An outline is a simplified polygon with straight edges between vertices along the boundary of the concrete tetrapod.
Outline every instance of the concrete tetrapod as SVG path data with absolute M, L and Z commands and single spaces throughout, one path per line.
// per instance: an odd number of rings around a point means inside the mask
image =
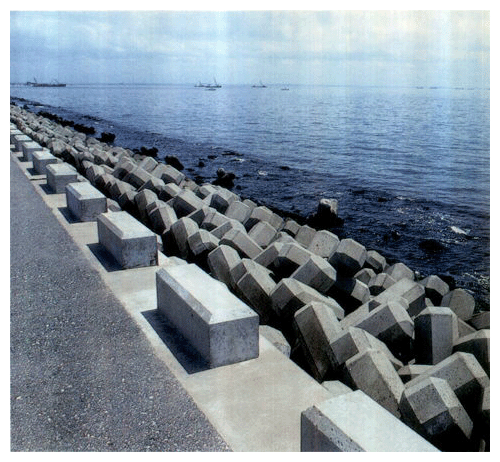
M 232 287 L 231 271 L 242 261 L 237 251 L 232 247 L 225 245 L 219 245 L 218 247 L 210 252 L 207 257 L 207 263 L 214 278 L 226 284 L 227 287 Z
M 483 329 L 460 338 L 453 344 L 453 352 L 459 351 L 473 354 L 485 371 L 489 377 L 490 373 L 490 329 Z
M 400 409 L 402 416 L 402 421 L 426 438 L 430 442 L 443 451 L 462 451 L 471 449 L 470 438 L 472 433 L 473 423 L 464 408 L 447 382 L 442 379 L 429 377 L 419 382 L 411 384 L 406 387 L 401 398 Z
M 299 267 L 290 277 L 295 279 L 315 289 L 321 293 L 326 294 L 336 281 L 336 271 L 325 259 L 316 255 L 311 255 L 308 260 Z
M 350 238 L 346 238 L 341 240 L 338 246 L 328 260 L 331 265 L 343 276 L 348 277 L 354 276 L 364 265 L 366 258 L 366 249 L 364 246 Z
M 301 414 L 301 452 L 324 452 L 328 451 L 345 452 L 431 452 L 439 450 L 360 390 L 349 393 L 343 394 L 309 408 Z
M 449 307 L 458 317 L 464 321 L 468 321 L 472 317 L 474 310 L 475 306 L 475 302 L 473 297 L 470 293 L 463 289 L 459 288 L 460 289 L 455 289 L 449 292 L 443 297 L 441 302 L 441 306 Z
M 212 278 L 194 264 L 188 264 L 162 268 L 156 273 L 158 309 L 165 317 L 196 350 L 211 368 L 248 360 L 259 356 L 259 319 L 256 313 L 232 294 L 224 284 Z

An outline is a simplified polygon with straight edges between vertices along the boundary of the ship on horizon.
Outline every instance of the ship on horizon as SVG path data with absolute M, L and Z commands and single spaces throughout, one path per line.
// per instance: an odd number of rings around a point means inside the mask
M 27 86 L 38 87 L 66 87 L 66 83 L 60 83 L 56 80 L 55 79 L 50 83 L 38 83 L 36 79 L 34 77 L 33 82 L 28 81 L 26 84 Z

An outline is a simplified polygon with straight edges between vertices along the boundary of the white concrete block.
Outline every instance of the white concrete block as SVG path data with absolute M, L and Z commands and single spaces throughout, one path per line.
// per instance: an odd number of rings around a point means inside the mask
M 141 223 L 126 212 L 110 212 L 99 215 L 97 219 L 99 243 L 104 246 L 109 253 L 111 253 L 118 262 L 124 269 L 156 265 L 158 261 L 157 242 L 156 235 Z
M 106 197 L 98 190 L 88 182 L 78 182 L 76 183 L 71 183 L 66 186 L 66 196 L 67 206 L 72 213 L 81 221 L 93 221 L 97 220 L 97 216 L 107 212 L 107 202 Z
M 162 268 L 156 273 L 158 309 L 208 363 L 212 368 L 244 361 L 258 357 L 259 351 L 259 316 L 229 291 L 226 285 L 212 278 L 196 265 L 185 265 Z

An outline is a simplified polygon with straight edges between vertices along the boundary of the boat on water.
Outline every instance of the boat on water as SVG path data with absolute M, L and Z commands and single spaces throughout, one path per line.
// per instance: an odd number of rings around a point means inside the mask
M 216 81 L 215 77 L 213 78 L 214 82 L 215 83 L 202 83 L 200 80 L 195 86 L 195 87 L 208 89 L 213 90 L 223 87 Z
M 252 85 L 252 88 L 267 88 L 267 86 L 262 83 L 262 80 L 261 82 L 260 80 L 259 85 Z
M 53 82 L 47 83 L 40 83 L 35 79 L 33 79 L 33 82 L 28 81 L 26 84 L 27 86 L 38 87 L 66 87 L 66 83 L 60 83 L 56 80 L 51 81 Z
M 284 91 L 289 91 L 289 88 L 287 87 L 282 87 L 281 90 Z

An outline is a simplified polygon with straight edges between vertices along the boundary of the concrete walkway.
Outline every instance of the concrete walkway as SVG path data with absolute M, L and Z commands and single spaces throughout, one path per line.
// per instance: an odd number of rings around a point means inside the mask
M 300 451 L 300 415 L 309 407 L 332 397 L 330 393 L 260 335 L 258 358 L 214 369 L 206 369 L 196 360 L 176 333 L 163 324 L 157 313 L 155 276 L 158 266 L 125 270 L 116 267 L 99 245 L 96 222 L 76 223 L 67 210 L 65 194 L 50 194 L 44 176 L 33 176 L 30 162 L 22 162 L 12 153 L 11 192 L 12 366 L 12 450 L 116 450 L 125 451 L 156 450 L 205 451 L 230 449 L 234 451 Z M 169 258 L 159 253 L 159 266 L 169 265 Z
M 229 448 L 175 377 L 157 356 L 145 335 L 104 283 L 99 274 L 61 225 L 15 162 L 11 161 L 11 451 L 223 451 Z

